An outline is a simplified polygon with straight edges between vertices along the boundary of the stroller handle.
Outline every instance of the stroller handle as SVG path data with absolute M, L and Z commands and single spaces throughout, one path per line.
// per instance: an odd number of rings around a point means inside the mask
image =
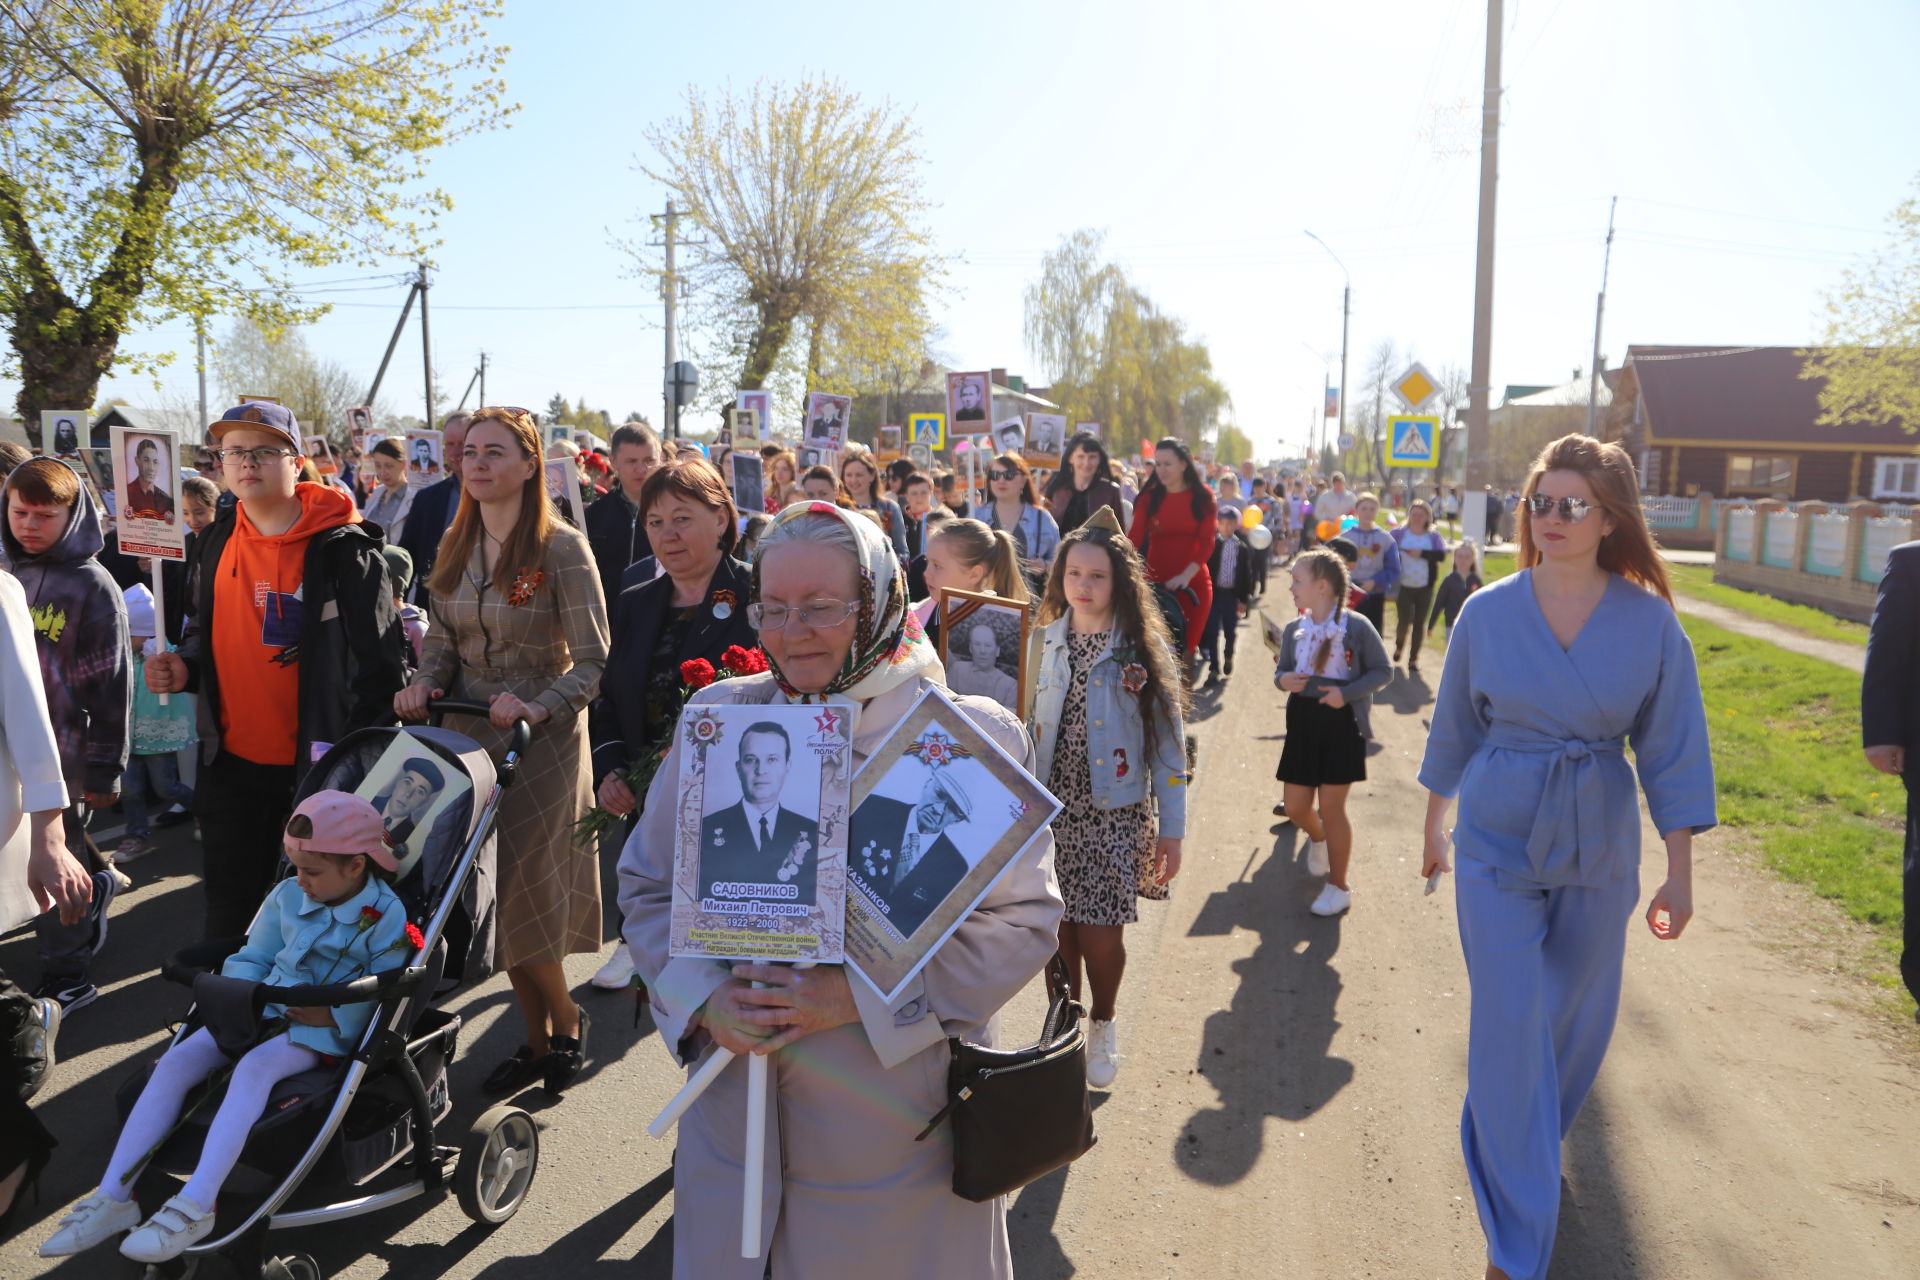
M 490 717 L 491 709 L 486 703 L 462 699 L 441 698 L 429 700 L 428 709 L 429 723 L 438 726 L 443 716 L 449 714 L 472 716 L 485 719 Z M 503 781 L 511 781 L 513 765 L 525 752 L 529 744 L 532 730 L 527 721 L 522 719 L 515 722 L 508 749 L 507 762 L 501 769 Z

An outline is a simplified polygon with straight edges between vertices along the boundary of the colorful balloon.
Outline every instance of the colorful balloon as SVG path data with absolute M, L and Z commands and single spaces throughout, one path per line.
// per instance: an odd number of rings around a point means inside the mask
M 1341 527 L 1332 519 L 1321 520 L 1316 526 L 1315 532 L 1318 539 L 1323 542 L 1337 536 Z
M 1248 540 L 1254 549 L 1264 551 L 1273 544 L 1273 532 L 1264 525 L 1257 525 L 1248 530 Z
M 1263 523 L 1263 512 L 1257 507 L 1250 505 L 1242 511 L 1241 522 L 1243 529 L 1250 530 L 1260 527 Z

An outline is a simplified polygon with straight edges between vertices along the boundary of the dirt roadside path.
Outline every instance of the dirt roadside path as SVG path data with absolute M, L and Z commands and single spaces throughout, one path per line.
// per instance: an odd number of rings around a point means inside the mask
M 1245 629 L 1240 671 L 1197 728 L 1202 747 L 1185 870 L 1172 903 L 1149 907 L 1130 935 L 1131 967 L 1121 1006 L 1123 1072 L 1098 1112 L 1101 1145 L 1069 1170 L 1026 1189 L 1013 1208 L 1014 1257 L 1020 1279 L 1178 1276 L 1467 1278 L 1480 1276 L 1483 1246 L 1457 1147 L 1468 997 L 1448 886 L 1423 898 L 1415 858 L 1425 796 L 1414 781 L 1432 688 L 1402 675 L 1375 706 L 1379 749 L 1352 801 L 1357 835 L 1354 912 L 1334 922 L 1307 913 L 1317 882 L 1306 876 L 1292 827 L 1271 817 L 1282 705 L 1254 631 Z M 1717 832 L 1696 845 L 1698 918 L 1680 943 L 1660 944 L 1636 923 L 1619 1026 L 1608 1063 L 1569 1143 L 1555 1280 L 1740 1280 L 1920 1276 L 1920 1055 L 1912 1035 L 1871 1010 L 1855 981 L 1823 971 L 1792 938 L 1824 904 L 1745 865 Z M 1657 860 L 1642 877 L 1642 899 L 1656 886 Z M 1037 1020 L 1022 1006 L 1010 1029 Z

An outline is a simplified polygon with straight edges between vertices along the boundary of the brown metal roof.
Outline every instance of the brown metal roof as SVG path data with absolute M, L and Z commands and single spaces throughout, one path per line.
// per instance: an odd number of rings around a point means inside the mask
M 1820 380 L 1801 379 L 1802 349 L 1789 347 L 1711 347 L 1630 345 L 1626 362 L 1637 378 L 1652 444 L 1665 440 L 1707 440 L 1740 443 L 1854 445 L 1865 448 L 1892 447 L 1907 453 L 1920 444 L 1920 436 L 1892 424 L 1818 426 Z

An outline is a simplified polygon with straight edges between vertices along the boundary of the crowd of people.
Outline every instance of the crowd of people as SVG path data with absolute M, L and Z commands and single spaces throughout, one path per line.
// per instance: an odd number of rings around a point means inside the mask
M 93 999 L 88 973 L 125 872 L 161 821 L 197 822 L 207 939 L 246 939 L 228 973 L 302 972 L 327 931 L 305 927 L 393 895 L 379 812 L 328 791 L 294 805 L 304 766 L 356 728 L 424 719 L 441 697 L 486 704 L 486 723 L 461 727 L 496 757 L 522 721 L 532 740 L 498 816 L 498 967 L 509 975 L 523 1035 L 483 1085 L 501 1096 L 538 1084 L 561 1096 L 593 1053 L 589 1017 L 566 977 L 567 956 L 607 953 L 593 986 L 641 989 L 667 1052 L 688 1065 L 717 1047 L 772 1059 L 766 1238 L 774 1274 L 883 1273 L 906 1243 L 953 1276 L 1009 1276 L 1004 1198 L 975 1203 L 950 1192 L 951 1145 L 913 1139 L 946 1101 L 948 1037 L 987 1041 L 998 1009 L 1058 955 L 1086 1009 L 1087 1083 L 1116 1086 L 1126 928 L 1180 873 L 1195 773 L 1188 722 L 1234 675 L 1238 635 L 1278 572 L 1288 575 L 1290 620 L 1265 635 L 1286 715 L 1276 809 L 1302 834 L 1320 917 L 1353 908 L 1350 787 L 1366 778 L 1370 698 L 1402 673 L 1417 678 L 1423 642 L 1437 624 L 1449 633 L 1421 782 L 1431 793 L 1423 876 L 1455 871 L 1474 998 L 1463 1145 L 1495 1276 L 1543 1276 L 1558 1212 L 1559 1145 L 1603 1057 L 1617 999 L 1626 921 L 1638 898 L 1638 825 L 1629 744 L 1667 849 L 1667 875 L 1646 916 L 1657 937 L 1677 937 L 1690 917 L 1689 840 L 1715 820 L 1699 684 L 1621 450 L 1579 436 L 1557 441 L 1535 463 L 1516 504 L 1519 573 L 1483 586 L 1476 547 L 1437 526 L 1459 500 L 1355 491 L 1346 478 L 1214 463 L 1169 437 L 1138 467 L 1080 433 L 1050 475 L 999 452 L 977 478 L 846 448 L 835 465 L 804 467 L 779 443 L 760 447 L 763 510 L 739 509 L 731 449 L 666 439 L 630 422 L 599 450 L 549 443 L 526 410 L 493 406 L 444 422 L 445 476 L 410 486 L 401 452 L 384 440 L 332 478 L 315 475 L 289 410 L 250 402 L 210 423 L 206 456 L 218 473 L 182 485 L 190 548 L 155 616 L 148 565 L 119 554 L 87 489 L 62 461 L 6 459 L 0 707 L 13 794 L 0 926 L 38 914 L 41 974 L 0 998 L 44 1038 Z M 837 966 L 803 969 L 668 955 L 682 705 L 857 704 L 853 760 L 861 764 L 930 687 L 944 687 L 974 724 L 1064 805 L 907 987 L 887 1001 Z M 120 1236 L 129 1257 L 169 1259 L 212 1231 L 215 1196 L 239 1146 L 210 1147 L 192 1182 L 144 1220 L 132 1202 L 137 1156 L 216 1058 L 192 1038 L 170 1051 L 94 1192 L 73 1207 L 41 1252 L 72 1254 Z M 737 1199 L 746 1071 L 734 1062 L 679 1122 L 676 1275 L 759 1275 L 738 1257 Z M 251 1051 L 218 1121 L 243 1134 L 272 1083 L 351 1041 L 351 1020 L 324 1009 L 286 1011 L 293 1025 Z M 1029 689 L 1006 673 L 1003 636 L 976 622 L 943 636 L 945 590 L 996 598 L 1032 615 Z M 52 1136 L 0 1090 L 0 1213 L 50 1158 Z M 577 530 L 546 483 L 550 458 L 570 458 L 588 502 Z M 127 821 L 119 848 L 104 855 L 88 836 L 90 815 L 118 804 Z M 600 901 L 602 852 L 617 859 L 618 902 Z M 763 819 L 757 851 L 797 855 Z M 198 762 L 190 788 L 170 765 L 189 746 Z M 735 677 L 691 689 L 689 665 Z M 580 822 L 598 814 L 606 840 L 581 841 Z

